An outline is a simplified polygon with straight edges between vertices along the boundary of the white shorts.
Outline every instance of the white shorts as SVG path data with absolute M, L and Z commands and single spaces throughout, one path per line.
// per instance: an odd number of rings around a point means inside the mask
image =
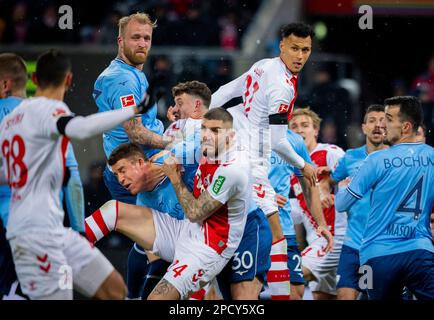
M 335 235 L 334 240 L 334 246 L 332 252 L 325 254 L 324 249 L 328 243 L 324 237 L 320 237 L 315 240 L 307 247 L 302 251 L 302 266 L 310 270 L 317 280 L 318 281 L 310 281 L 309 284 L 311 291 L 318 291 L 328 293 L 332 295 L 336 295 L 336 273 L 342 247 L 344 236 L 342 235 Z
M 32 299 L 43 299 L 47 297 L 64 297 L 58 299 L 72 299 L 72 287 L 85 296 L 93 297 L 97 290 L 114 269 L 111 264 L 98 249 L 94 247 L 83 237 L 78 233 L 69 228 L 63 228 L 52 232 L 45 230 L 35 230 L 13 238 L 9 240 L 11 247 L 17 275 L 23 292 Z M 58 294 L 59 290 L 64 293 Z
M 183 220 L 178 220 L 156 210 L 152 210 L 156 236 L 153 247 L 152 253 L 157 255 L 163 259 L 172 263 L 163 278 L 176 288 L 182 299 L 188 299 L 192 293 L 196 292 L 210 282 L 219 274 L 228 262 L 230 260 L 223 257 L 203 242 L 188 236 L 187 224 L 191 223 L 187 219 Z

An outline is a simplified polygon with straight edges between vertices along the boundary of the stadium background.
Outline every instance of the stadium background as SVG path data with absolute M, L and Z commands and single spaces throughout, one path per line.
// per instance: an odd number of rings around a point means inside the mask
M 14 52 L 20 54 L 27 62 L 29 74 L 34 70 L 36 57 L 42 52 L 53 47 L 65 51 L 72 59 L 75 86 L 66 95 L 66 102 L 74 113 L 85 115 L 96 112 L 97 108 L 92 98 L 93 84 L 99 74 L 116 55 L 117 20 L 122 16 L 138 11 L 148 12 L 158 25 L 153 34 L 153 45 L 145 70 L 148 79 L 167 89 L 167 93 L 159 103 L 159 116 L 164 122 L 167 107 L 173 104 L 169 89 L 179 81 L 199 80 L 208 84 L 212 91 L 245 71 L 254 62 L 262 58 L 278 55 L 278 31 L 281 25 L 294 21 L 304 21 L 313 25 L 317 34 L 313 47 L 313 53 L 301 74 L 296 106 L 311 106 L 323 119 L 319 141 L 336 143 L 345 149 L 361 145 L 364 138 L 359 128 L 364 109 L 371 103 L 380 103 L 389 96 L 407 94 L 418 95 L 424 101 L 425 123 L 428 129 L 428 143 L 433 145 L 434 110 L 434 45 L 431 34 L 434 29 L 434 0 L 395 1 L 381 0 L 211 0 L 204 1 L 184 0 L 69 1 L 65 0 L 45 1 L 22 1 L 0 0 L 0 52 Z M 98 137 L 80 142 L 73 142 L 85 191 L 86 215 L 91 213 L 109 198 L 101 176 L 104 159 L 102 139 Z M 98 245 L 124 276 L 130 242 L 122 236 L 112 235 Z M 69 4 L 73 11 L 73 30 L 60 30 L 58 7 Z M 361 5 L 370 5 L 373 11 L 373 29 L 359 29 L 359 19 L 363 16 L 357 12 Z M 432 79 L 427 84 L 417 85 L 417 79 L 422 75 Z M 27 87 L 30 96 L 35 90 L 30 80 Z M 428 66 L 431 60 L 431 71 Z

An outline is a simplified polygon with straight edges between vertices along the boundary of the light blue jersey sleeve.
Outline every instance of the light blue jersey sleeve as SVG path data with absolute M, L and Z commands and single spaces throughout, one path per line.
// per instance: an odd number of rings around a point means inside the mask
M 347 165 L 347 152 L 339 161 L 337 166 L 335 170 L 331 173 L 331 177 L 335 182 L 339 182 L 343 180 L 349 176 Z
M 350 183 L 347 187 L 340 190 L 337 194 L 335 200 L 335 206 L 336 210 L 340 212 L 347 211 L 353 206 L 356 201 L 361 199 L 366 192 L 371 189 L 374 184 L 378 178 L 378 174 L 377 170 L 378 166 L 376 166 L 373 160 L 373 153 L 366 158 L 356 174 L 352 179 Z

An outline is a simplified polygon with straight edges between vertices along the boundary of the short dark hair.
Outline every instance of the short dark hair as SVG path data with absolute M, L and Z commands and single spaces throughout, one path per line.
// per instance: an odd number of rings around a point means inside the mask
M 231 114 L 226 110 L 223 108 L 220 107 L 209 110 L 204 116 L 204 119 L 211 120 L 220 120 L 224 122 L 229 122 L 231 125 L 232 127 L 233 123 L 233 118 Z
M 365 112 L 364 119 L 363 118 L 363 123 L 366 123 L 368 114 L 372 112 L 384 112 L 385 110 L 385 109 L 384 105 L 378 104 L 372 104 L 368 106 Z
M 303 23 L 289 23 L 291 24 L 284 25 L 281 29 L 281 39 L 287 38 L 288 37 L 292 34 L 293 34 L 298 37 L 304 38 L 311 37 L 311 39 L 313 39 L 315 35 L 313 29 L 310 25 Z
M 144 160 L 144 161 L 148 161 L 148 159 L 144 154 L 140 146 L 136 144 L 132 143 L 123 143 L 125 144 L 121 144 L 113 150 L 111 154 L 108 159 L 108 164 L 111 166 L 115 165 L 116 163 L 122 159 L 138 160 L 140 158 Z
M 36 69 L 36 75 L 39 87 L 43 88 L 50 87 L 57 87 L 61 85 L 64 80 L 67 73 L 71 71 L 71 63 L 69 59 L 66 55 L 59 51 L 54 49 L 52 49 L 40 55 L 37 60 Z
M 27 79 L 28 81 L 28 76 L 25 62 L 21 57 L 14 53 L 2 53 L 0 56 L 0 79 L 11 78 L 13 81 L 12 87 L 15 89 L 24 89 L 26 85 Z
M 417 132 L 419 126 L 421 126 L 423 119 L 423 112 L 421 104 L 419 99 L 413 96 L 396 96 L 384 100 L 384 106 L 399 106 L 400 108 L 398 115 L 401 121 L 408 121 L 412 124 L 413 128 L 413 132 Z
M 206 84 L 195 80 L 193 81 L 189 81 L 177 84 L 177 85 L 172 88 L 172 93 L 173 97 L 179 96 L 180 95 L 184 93 L 197 96 L 201 99 L 206 107 L 209 107 L 211 100 L 212 93 L 211 91 Z

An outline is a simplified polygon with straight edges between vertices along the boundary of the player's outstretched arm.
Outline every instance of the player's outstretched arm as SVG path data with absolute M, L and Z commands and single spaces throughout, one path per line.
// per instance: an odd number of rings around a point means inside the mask
M 142 121 L 140 117 L 137 117 L 124 122 L 123 126 L 131 142 L 147 146 L 151 148 L 164 149 L 174 140 L 170 137 L 162 136 L 155 133 L 143 126 Z
M 82 233 L 84 232 L 84 219 L 85 215 L 84 202 L 84 195 L 82 183 L 79 173 L 77 166 L 68 168 L 70 175 L 66 185 L 63 189 L 64 193 L 67 210 L 71 228 L 76 231 Z
M 133 117 L 140 110 L 135 106 L 131 106 L 122 109 L 93 114 L 85 117 L 81 116 L 68 116 L 60 117 L 57 121 L 57 132 L 70 138 L 82 140 L 102 133 L 115 127 L 116 126 Z
M 328 243 L 325 252 L 331 251 L 333 247 L 333 237 L 331 233 L 328 229 L 322 209 L 320 199 L 319 190 L 317 186 L 312 186 L 308 183 L 307 179 L 303 177 L 304 178 L 299 179 L 307 204 L 308 208 L 317 224 L 318 224 L 317 233 L 318 234 L 326 238 Z
M 182 181 L 178 163 L 173 155 L 170 155 L 164 162 L 162 169 L 170 180 L 177 195 L 178 200 L 182 207 L 185 215 L 191 222 L 199 222 L 204 220 L 211 216 L 215 212 L 224 205 L 219 201 L 214 199 L 207 190 L 203 191 L 199 197 L 195 198 Z
M 244 84 L 246 77 L 246 73 L 228 83 L 222 86 L 214 93 L 212 95 L 210 106 L 209 108 L 211 109 L 223 106 L 227 102 L 234 98 L 239 97 L 242 95 L 245 84 Z

